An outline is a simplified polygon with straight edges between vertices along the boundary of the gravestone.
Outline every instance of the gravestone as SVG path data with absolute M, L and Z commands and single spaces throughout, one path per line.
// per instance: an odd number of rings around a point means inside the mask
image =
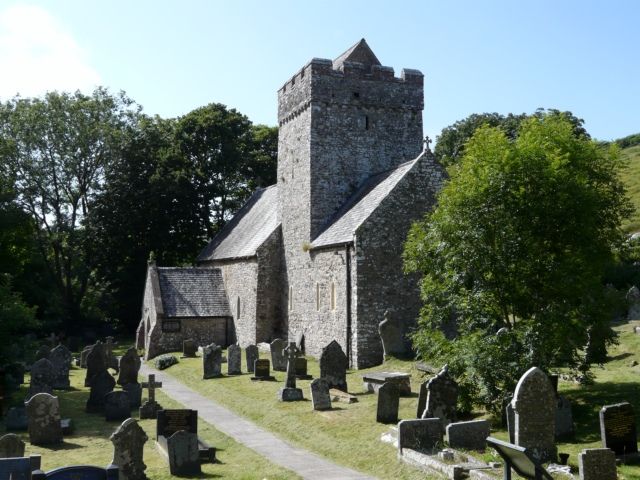
M 227 363 L 228 371 L 228 375 L 239 375 L 242 373 L 241 366 L 241 349 L 238 343 L 229 346 L 227 350 L 227 355 L 228 359 Z
M 171 475 L 180 476 L 195 476 L 201 474 L 201 469 L 199 456 L 198 439 L 196 434 L 181 430 L 176 432 L 167 438 L 167 453 Z
M 138 355 L 136 348 L 130 347 L 121 358 L 119 362 L 119 373 L 117 383 L 122 386 L 129 384 L 138 384 L 138 375 L 141 365 L 141 361 Z
M 295 358 L 295 375 L 297 379 L 302 380 L 308 380 L 314 378 L 308 374 L 308 363 L 306 358 L 302 356 Z M 297 343 L 296 346 L 297 348 Z
M 555 421 L 556 399 L 552 386 L 544 372 L 536 367 L 531 367 L 520 379 L 516 387 L 512 403 L 515 414 L 515 444 L 529 450 L 539 462 L 543 463 L 557 460 L 557 451 L 555 443 Z
M 143 461 L 143 453 L 144 445 L 147 441 L 148 437 L 135 419 L 127 418 L 110 437 L 110 439 L 114 446 L 114 455 L 112 463 L 119 467 L 119 480 L 148 480 L 145 474 L 146 466 Z
M 5 424 L 7 431 L 26 431 L 28 427 L 28 421 L 25 407 L 11 407 L 8 411 L 6 415 Z
M 437 448 L 441 448 L 443 443 L 443 431 L 442 422 L 437 418 L 429 419 L 403 420 L 398 423 L 398 448 L 402 453 L 402 449 L 407 448 L 424 452 L 430 452 Z
M 163 437 L 168 438 L 175 433 L 181 430 L 191 433 L 198 434 L 198 418 L 196 410 L 186 409 L 166 409 L 158 412 L 156 422 L 156 438 Z
M 420 384 L 419 394 L 418 401 L 416 416 L 418 418 L 422 418 L 422 416 L 426 407 L 426 402 L 428 391 L 427 389 L 428 379 Z
M 49 445 L 62 443 L 63 438 L 58 398 L 47 393 L 38 393 L 25 403 L 28 421 L 28 430 L 31 444 L 36 445 Z
M 410 374 L 402 372 L 381 372 L 370 372 L 362 375 L 363 381 L 363 387 L 365 391 L 378 393 L 377 392 L 380 386 L 385 383 L 392 383 L 396 384 L 401 396 L 411 396 Z
M 25 449 L 25 444 L 18 435 L 11 433 L 3 435 L 0 439 L 0 458 L 8 458 L 23 457 Z
M 203 379 L 209 379 L 219 377 L 222 375 L 222 348 L 214 343 L 203 348 Z
M 252 381 L 272 381 L 276 378 L 270 375 L 270 361 L 267 359 L 256 359 L 254 363 L 254 376 L 250 377 Z
M 0 458 L 0 479 L 5 480 L 36 480 L 37 470 L 39 470 L 41 465 L 41 459 L 40 455 L 32 455 L 29 457 L 18 457 Z
M 320 376 L 326 379 L 329 384 L 330 388 L 335 388 L 347 392 L 346 372 L 348 367 L 348 360 L 340 345 L 337 341 L 333 340 L 330 344 L 323 348 L 320 357 Z
M 470 421 L 451 423 L 446 427 L 446 435 L 448 443 L 451 448 L 471 450 L 484 450 L 486 447 L 486 439 L 490 434 L 490 423 L 486 420 L 475 420 Z
M 626 298 L 628 305 L 627 320 L 636 320 L 640 319 L 640 290 L 637 286 L 633 286 L 627 291 Z
M 117 357 L 113 354 L 114 338 L 115 337 L 110 336 L 106 337 L 106 343 L 104 344 L 105 360 L 107 368 L 111 368 L 118 372 L 119 370 L 119 363 Z
M 378 396 L 376 420 L 379 423 L 398 423 L 399 396 L 399 391 L 397 387 L 394 383 L 384 383 L 378 390 Z
M 385 311 L 383 320 L 379 323 L 378 330 L 382 343 L 384 355 L 386 357 L 392 355 L 403 355 L 406 351 L 406 346 L 402 324 L 398 321 L 397 317 L 391 318 L 389 312 Z
M 131 417 L 131 407 L 129 393 L 125 391 L 111 391 L 105 395 L 104 400 L 105 421 L 121 421 Z
M 449 376 L 447 364 L 445 365 L 437 375 L 429 380 L 426 385 L 427 393 L 426 403 L 422 418 L 440 418 L 443 423 L 443 429 L 450 423 L 456 421 L 457 417 L 457 408 L 458 387 L 456 382 Z
M 300 331 L 296 333 L 295 337 L 295 341 L 297 348 L 301 351 L 304 356 L 305 352 L 305 337 L 303 332 L 301 331 Z
M 107 372 L 107 359 L 104 345 L 99 341 L 94 345 L 93 345 L 87 356 L 86 364 L 87 370 L 85 380 L 85 387 L 89 387 L 91 384 L 91 379 L 95 376 L 102 372 Z
M 137 383 L 130 383 L 123 386 L 122 389 L 129 395 L 130 405 L 132 409 L 140 408 L 142 401 L 142 388 L 141 384 Z
M 330 391 L 328 383 L 323 378 L 318 378 L 311 381 L 310 386 L 310 390 L 313 408 L 315 410 L 321 411 L 322 410 L 330 410 L 332 406 L 331 401 Z
M 635 415 L 633 406 L 627 402 L 604 406 L 599 412 L 601 436 L 603 447 L 611 449 L 617 456 L 632 454 L 638 452 L 637 443 L 637 437 Z
M 616 458 L 614 452 L 608 448 L 600 449 L 585 449 L 578 455 L 579 471 L 579 480 L 617 480 Z
M 254 344 L 247 346 L 245 350 L 246 364 L 247 371 L 250 373 L 254 373 L 254 365 L 255 361 L 259 358 L 259 354 L 258 347 Z
M 155 382 L 155 374 L 149 374 L 148 381 L 141 384 L 141 388 L 148 388 L 148 399 L 140 406 L 140 419 L 151 419 L 156 418 L 157 412 L 163 408 L 155 399 L 155 388 L 162 388 L 162 382 Z
M 197 346 L 196 342 L 192 339 L 185 339 L 187 340 L 183 340 L 183 358 L 192 358 L 196 357 L 197 350 Z
M 556 401 L 555 428 L 555 436 L 558 438 L 569 436 L 574 433 L 574 428 L 572 414 L 572 406 L 570 401 L 565 397 L 561 395 L 558 395 Z
M 50 361 L 46 358 L 42 358 L 32 365 L 31 372 L 30 386 L 28 396 L 29 398 L 39 393 L 45 393 L 52 394 L 53 392 L 54 368 Z
M 35 361 L 37 361 L 41 359 L 48 359 L 51 349 L 49 346 L 42 344 L 37 350 L 35 356 Z
M 115 386 L 116 382 L 114 378 L 107 370 L 103 370 L 92 377 L 90 387 L 90 393 L 86 405 L 86 412 L 91 413 L 97 413 L 103 411 L 105 404 L 105 397 L 108 393 L 112 392 Z
M 281 339 L 276 339 L 271 342 L 270 346 L 271 356 L 271 361 L 274 371 L 283 371 L 283 372 L 287 370 L 287 361 L 285 355 L 283 351 L 287 346 L 286 342 Z
M 52 349 L 48 357 L 53 367 L 53 389 L 67 389 L 70 387 L 69 374 L 72 358 L 71 352 L 67 348 L 66 346 L 60 344 L 53 349 Z
M 81 351 L 80 358 L 80 367 L 86 369 L 87 367 L 87 359 L 88 355 L 93 347 L 93 345 L 91 345 L 86 347 Z
M 296 387 L 295 362 L 296 358 L 300 353 L 299 349 L 296 346 L 295 342 L 290 342 L 286 349 L 282 352 L 287 356 L 287 370 L 285 387 L 280 389 L 278 393 L 278 399 L 281 401 L 298 401 L 303 399 L 303 394 L 301 389 Z

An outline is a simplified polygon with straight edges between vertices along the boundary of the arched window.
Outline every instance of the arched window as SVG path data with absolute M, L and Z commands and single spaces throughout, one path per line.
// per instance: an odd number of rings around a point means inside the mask
M 292 311 L 293 309 L 293 288 L 291 285 L 289 288 L 289 311 Z
M 241 301 L 239 296 L 237 297 L 236 314 L 236 318 L 239 319 L 241 315 Z
M 335 310 L 336 308 L 336 291 L 335 282 L 332 281 L 331 283 L 330 300 L 331 310 Z
M 319 311 L 320 309 L 320 284 L 318 283 L 316 283 L 316 310 Z

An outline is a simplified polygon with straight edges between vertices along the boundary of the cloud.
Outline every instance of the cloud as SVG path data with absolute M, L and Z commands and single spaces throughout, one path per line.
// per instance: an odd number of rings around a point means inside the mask
M 91 90 L 100 83 L 100 76 L 88 63 L 86 52 L 78 45 L 70 32 L 43 8 L 26 5 L 14 5 L 0 10 L 0 99 L 5 100 L 19 93 L 22 97 L 37 96 L 52 90 L 68 91 L 83 90 Z

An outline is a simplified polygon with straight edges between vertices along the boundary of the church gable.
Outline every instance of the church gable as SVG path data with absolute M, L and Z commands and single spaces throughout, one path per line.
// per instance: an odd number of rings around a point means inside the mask
M 161 268 L 157 268 L 161 299 L 165 317 L 224 317 L 231 316 L 221 272 L 216 268 Z

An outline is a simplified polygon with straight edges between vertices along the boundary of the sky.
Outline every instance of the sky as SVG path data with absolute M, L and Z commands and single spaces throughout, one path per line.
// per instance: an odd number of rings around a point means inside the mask
M 425 109 L 423 114 L 425 134 L 435 138 L 443 128 L 475 112 L 530 113 L 541 107 L 568 110 L 584 120 L 589 134 L 600 140 L 609 140 L 640 132 L 640 1 L 550 0 L 419 1 L 301 0 L 156 1 L 139 0 L 46 0 L 22 1 L 0 0 L 0 101 L 6 101 L 18 93 L 23 97 L 38 96 L 49 90 L 90 92 L 99 84 L 115 92 L 123 90 L 149 114 L 175 118 L 208 103 L 222 103 L 247 115 L 255 123 L 277 125 L 277 89 L 313 57 L 333 59 L 363 37 L 384 66 L 392 66 L 399 77 L 402 68 L 419 69 L 425 76 Z

